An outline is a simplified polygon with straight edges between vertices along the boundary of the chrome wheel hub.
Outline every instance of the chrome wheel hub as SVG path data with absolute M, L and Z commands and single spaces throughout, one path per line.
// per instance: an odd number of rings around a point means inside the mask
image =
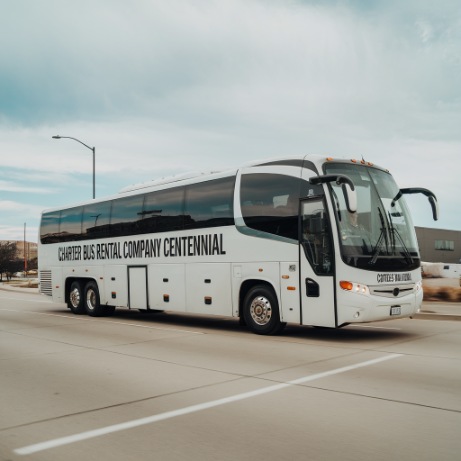
M 75 289 L 70 292 L 70 301 L 73 307 L 76 308 L 79 306 L 80 302 L 80 293 L 78 289 Z
M 91 289 L 87 291 L 86 299 L 88 308 L 92 311 L 95 307 L 96 303 L 96 296 L 95 292 Z
M 266 325 L 270 322 L 272 315 L 272 308 L 270 302 L 267 298 L 263 296 L 259 296 L 252 301 L 250 308 L 250 312 L 251 316 L 255 323 L 262 326 Z

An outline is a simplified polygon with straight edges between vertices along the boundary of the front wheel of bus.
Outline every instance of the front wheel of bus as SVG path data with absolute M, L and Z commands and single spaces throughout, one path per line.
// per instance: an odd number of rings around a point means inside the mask
M 73 313 L 77 315 L 85 314 L 85 310 L 82 290 L 80 282 L 74 281 L 71 285 L 67 303 L 68 307 L 71 311 Z
M 271 335 L 278 334 L 284 328 L 286 324 L 280 321 L 280 316 L 277 298 L 273 290 L 263 286 L 256 286 L 249 291 L 245 297 L 243 308 L 243 316 L 248 327 L 255 333 L 263 335 Z
M 84 298 L 85 302 L 85 307 L 86 311 L 89 316 L 93 316 L 95 317 L 104 315 L 105 313 L 103 306 L 100 305 L 100 301 L 99 292 L 96 282 L 89 281 L 85 288 L 85 294 Z

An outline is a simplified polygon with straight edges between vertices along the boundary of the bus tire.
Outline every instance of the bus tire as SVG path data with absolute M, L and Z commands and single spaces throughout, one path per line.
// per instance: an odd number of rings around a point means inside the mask
M 86 311 L 89 316 L 97 317 L 102 316 L 105 314 L 104 306 L 101 306 L 100 301 L 99 291 L 97 285 L 94 281 L 91 281 L 86 284 L 85 291 L 84 300 L 84 304 Z
M 243 315 L 246 324 L 253 333 L 264 335 L 275 335 L 282 331 L 286 324 L 280 321 L 280 316 L 277 298 L 272 289 L 262 285 L 259 285 L 252 288 L 245 297 L 243 307 Z
M 78 281 L 74 281 L 71 285 L 68 297 L 67 305 L 71 312 L 77 315 L 81 315 L 86 313 L 84 305 L 84 299 L 82 290 L 81 285 Z

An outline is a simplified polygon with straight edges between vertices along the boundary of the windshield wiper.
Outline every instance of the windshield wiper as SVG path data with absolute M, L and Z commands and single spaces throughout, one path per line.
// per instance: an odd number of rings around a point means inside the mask
M 401 235 L 395 227 L 393 223 L 392 218 L 390 213 L 388 213 L 389 217 L 390 230 L 391 230 L 393 238 L 393 252 L 395 252 L 395 237 L 396 235 L 401 245 L 403 250 L 403 254 L 408 264 L 413 264 L 414 261 L 412 256 L 405 243 Z
M 370 261 L 369 262 L 370 265 L 374 265 L 376 262 L 382 247 L 383 241 L 384 240 L 386 247 L 386 252 L 388 255 L 389 251 L 389 246 L 388 237 L 384 220 L 384 217 L 381 210 L 379 206 L 377 206 L 381 223 L 381 232 L 374 250 L 374 252 Z

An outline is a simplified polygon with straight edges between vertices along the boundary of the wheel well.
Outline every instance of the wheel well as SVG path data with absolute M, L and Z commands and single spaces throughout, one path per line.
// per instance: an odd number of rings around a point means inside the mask
M 243 282 L 240 288 L 239 301 L 239 316 L 242 320 L 243 316 L 243 312 L 242 312 L 244 300 L 247 294 L 253 287 L 258 286 L 264 286 L 267 288 L 272 290 L 277 298 L 278 299 L 276 292 L 272 284 L 266 281 L 262 280 L 255 279 L 251 279 Z
M 76 281 L 80 283 L 82 291 L 83 290 L 84 290 L 86 284 L 90 281 L 97 283 L 95 279 L 91 278 L 71 277 L 70 277 L 66 279 L 65 284 L 65 302 L 67 303 L 69 300 L 70 286 L 71 288 L 72 283 Z

